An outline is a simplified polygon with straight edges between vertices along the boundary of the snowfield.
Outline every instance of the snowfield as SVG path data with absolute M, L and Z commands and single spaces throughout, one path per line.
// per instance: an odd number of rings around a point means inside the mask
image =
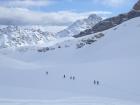
M 0 104 L 3 105 L 140 105 L 135 103 L 134 103 L 127 101 L 129 102 L 127 102 L 120 100 L 107 98 L 103 98 L 95 97 L 97 98 L 89 97 L 74 97 L 65 99 L 53 100 L 5 100 L 7 99 L 0 100 Z
M 1 49 L 0 52 L 0 105 L 140 105 L 140 75 L 140 35 L 140 18 L 136 18 L 128 21 L 114 28 L 102 32 L 104 35 L 104 37 L 100 38 L 95 42 L 91 44 L 88 44 L 78 49 L 74 46 L 84 38 L 84 39 L 93 37 L 95 34 L 80 38 L 76 39 L 71 38 L 60 42 L 55 43 L 52 47 L 59 45 L 63 46 L 68 45 L 70 46 L 65 48 L 66 47 L 56 48 L 55 50 L 44 52 L 39 52 L 36 50 L 28 50 L 24 52 L 20 51 L 20 52 L 15 49 Z M 98 80 L 99 84 L 96 84 Z

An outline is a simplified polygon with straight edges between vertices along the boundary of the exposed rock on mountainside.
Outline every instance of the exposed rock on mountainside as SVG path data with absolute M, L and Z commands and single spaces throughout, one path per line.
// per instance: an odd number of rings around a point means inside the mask
M 100 32 L 111 28 L 116 26 L 124 22 L 125 21 L 126 21 L 133 18 L 138 17 L 140 16 L 140 11 L 136 11 L 136 10 L 134 10 L 130 11 L 130 12 L 118 15 L 118 16 L 106 19 L 98 23 L 90 29 L 88 29 L 84 31 L 77 35 L 74 35 L 75 38 L 87 35 L 94 33 Z M 139 0 L 135 7 L 133 8 L 138 8 L 136 9 L 138 10 L 139 7 L 140 9 L 140 4 L 139 6 L 140 1 Z
M 134 5 L 133 9 L 136 10 L 140 10 L 140 0 Z
M 29 28 L 31 29 L 24 27 L 24 28 L 21 26 L 6 26 L 8 27 L 4 27 L 0 29 L 0 48 L 14 47 L 29 46 L 34 46 L 46 44 L 47 42 L 55 39 L 55 38 L 52 33 L 46 32 L 44 32 L 39 29 L 33 29 Z
M 66 40 L 63 42 L 59 42 L 51 46 L 43 47 L 38 49 L 38 52 L 46 52 L 56 50 L 61 48 L 65 48 L 72 47 L 72 46 L 77 49 L 84 47 L 84 46 L 92 44 L 99 40 L 103 37 L 104 37 L 105 34 L 103 33 L 99 33 L 97 34 L 96 34 L 90 37 L 85 37 L 77 39 L 79 38 L 75 39 L 77 40 L 70 39 Z
M 66 37 L 75 35 L 80 33 L 80 32 L 85 30 L 88 29 L 92 28 L 93 26 L 102 20 L 102 18 L 94 14 L 91 14 L 87 19 L 79 20 L 78 20 L 71 25 L 67 28 L 57 33 L 56 36 L 61 37 Z

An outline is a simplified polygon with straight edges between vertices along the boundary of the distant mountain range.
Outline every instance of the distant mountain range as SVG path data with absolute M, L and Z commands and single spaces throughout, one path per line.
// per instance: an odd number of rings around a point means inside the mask
M 50 32 L 46 32 L 45 29 L 35 26 L 1 26 L 0 29 L 0 48 L 14 48 L 18 47 L 33 46 L 39 46 L 44 45 L 51 41 L 54 41 L 56 38 L 69 37 L 79 33 L 84 30 L 89 29 L 94 26 L 94 25 L 102 20 L 102 18 L 94 14 L 91 14 L 87 19 L 79 20 L 78 20 L 72 24 L 72 25 L 65 29 L 55 34 L 54 34 Z
M 34 26 L 29 27 L 27 26 L 0 26 L 0 48 L 12 48 L 30 46 L 40 46 L 48 44 L 48 42 L 57 40 L 62 38 L 69 37 L 73 37 L 75 38 L 84 36 L 104 31 L 114 27 L 126 21 L 140 16 L 140 0 L 134 5 L 134 6 L 131 11 L 127 12 L 129 13 L 124 13 L 114 17 L 109 18 L 102 20 L 102 18 L 101 17 L 96 15 L 97 14 L 92 14 L 87 18 L 80 20 L 78 20 L 71 25 L 65 29 L 55 34 L 51 33 L 41 29 Z

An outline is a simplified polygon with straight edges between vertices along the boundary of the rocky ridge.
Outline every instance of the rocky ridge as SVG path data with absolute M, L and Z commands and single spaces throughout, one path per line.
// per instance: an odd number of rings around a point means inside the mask
M 121 14 L 117 16 L 106 19 L 102 21 L 101 21 L 94 26 L 90 29 L 88 29 L 84 31 L 83 30 L 80 34 L 74 35 L 75 38 L 80 37 L 91 34 L 103 31 L 114 27 L 124 22 L 133 18 L 138 17 L 140 16 L 140 10 L 139 12 L 140 8 L 140 0 L 135 4 L 136 5 L 132 8 L 134 9 L 130 11 L 127 13 Z

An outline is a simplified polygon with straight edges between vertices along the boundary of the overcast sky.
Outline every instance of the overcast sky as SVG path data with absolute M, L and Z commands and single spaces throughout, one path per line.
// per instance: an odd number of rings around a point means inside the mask
M 57 26 L 61 26 L 61 27 L 70 25 L 73 22 L 78 19 L 81 19 L 86 17 L 90 14 L 95 13 L 103 17 L 104 18 L 119 14 L 119 13 L 126 12 L 131 9 L 134 4 L 135 4 L 137 0 L 0 0 L 0 24 L 7 25 L 38 25 Z

